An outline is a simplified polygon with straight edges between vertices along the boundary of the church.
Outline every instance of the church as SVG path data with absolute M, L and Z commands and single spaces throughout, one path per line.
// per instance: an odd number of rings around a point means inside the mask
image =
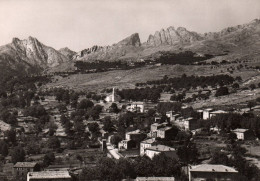
M 113 88 L 112 94 L 109 95 L 105 98 L 106 102 L 118 102 L 122 99 L 121 98 L 120 96 L 115 94 L 115 89 Z

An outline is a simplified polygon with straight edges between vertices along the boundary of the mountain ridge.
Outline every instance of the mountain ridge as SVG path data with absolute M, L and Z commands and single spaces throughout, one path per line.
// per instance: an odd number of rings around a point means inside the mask
M 56 50 L 53 48 L 45 45 L 35 38 L 30 36 L 27 39 L 21 40 L 17 38 L 13 38 L 12 42 L 6 45 L 0 46 L 0 63 L 2 67 L 6 66 L 13 69 L 24 67 L 25 70 L 35 68 L 39 71 L 43 69 L 55 67 L 67 63 L 71 64 L 76 61 L 97 61 L 101 60 L 106 61 L 115 61 L 119 60 L 134 61 L 153 55 L 161 51 L 184 51 L 188 50 L 203 53 L 221 53 L 229 51 L 238 51 L 247 48 L 259 49 L 260 31 L 260 19 L 256 19 L 246 24 L 225 28 L 218 32 L 209 32 L 203 34 L 188 30 L 183 27 L 174 28 L 173 26 L 155 32 L 152 36 L 152 33 L 145 42 L 141 43 L 138 32 L 131 35 L 116 43 L 109 46 L 98 46 L 96 45 L 77 52 L 71 50 L 67 47 Z

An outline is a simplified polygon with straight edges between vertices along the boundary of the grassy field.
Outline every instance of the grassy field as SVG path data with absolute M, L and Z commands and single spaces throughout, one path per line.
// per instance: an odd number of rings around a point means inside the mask
M 222 96 L 217 98 L 213 96 L 207 100 L 202 100 L 194 102 L 190 105 L 194 108 L 211 107 L 221 105 L 237 105 L 242 103 L 246 103 L 247 101 L 254 100 L 258 97 L 260 97 L 260 88 L 253 90 L 246 90 L 232 94 L 226 96 Z
M 48 87 L 64 87 L 76 90 L 96 91 L 98 92 L 105 88 L 110 88 L 114 87 L 119 89 L 126 88 L 135 88 L 135 83 L 145 82 L 151 80 L 162 79 L 165 74 L 169 77 L 178 77 L 185 73 L 186 75 L 205 76 L 221 74 L 228 74 L 234 77 L 241 76 L 243 81 L 240 87 L 249 87 L 249 85 L 253 83 L 257 85 L 260 81 L 260 74 L 258 70 L 247 68 L 243 68 L 239 70 L 235 69 L 232 74 L 226 70 L 231 67 L 236 67 L 240 64 L 236 63 L 232 64 L 226 64 L 218 66 L 212 65 L 172 65 L 152 66 L 148 66 L 140 68 L 127 70 L 118 70 L 105 72 L 86 74 L 77 74 L 71 75 L 67 77 L 55 76 L 53 82 L 46 85 Z M 210 99 L 205 101 L 201 101 L 195 102 L 190 105 L 196 108 L 206 107 L 220 105 L 229 105 L 248 102 L 247 101 L 255 99 L 260 96 L 260 90 L 259 89 L 252 91 L 246 90 L 227 96 L 220 97 L 216 99 L 213 95 Z M 166 94 L 162 96 L 162 100 L 168 101 L 171 96 Z M 249 62 L 248 65 L 255 65 L 255 62 Z

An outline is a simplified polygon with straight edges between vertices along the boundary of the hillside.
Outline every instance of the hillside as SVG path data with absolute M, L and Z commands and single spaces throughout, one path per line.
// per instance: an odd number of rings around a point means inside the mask
M 13 39 L 11 43 L 0 47 L 0 64 L 3 69 L 6 69 L 22 71 L 25 70 L 25 72 L 34 72 L 38 73 L 42 70 L 48 67 L 53 67 L 59 65 L 59 64 L 64 62 L 68 62 L 69 60 L 66 56 L 62 54 L 53 48 L 45 45 L 39 41 L 35 38 L 31 37 L 27 38 L 29 39 L 21 40 L 17 38 L 13 38 Z
M 86 62 L 99 61 L 138 61 L 148 59 L 160 58 L 163 52 L 177 53 L 187 51 L 191 51 L 202 56 L 206 54 L 217 55 L 222 55 L 226 59 L 242 59 L 246 58 L 257 60 L 259 56 L 260 38 L 260 19 L 256 19 L 246 24 L 226 28 L 218 32 L 212 32 L 201 34 L 188 30 L 182 27 L 175 28 L 171 26 L 165 30 L 156 31 L 154 35 L 150 35 L 145 43 L 140 42 L 139 34 L 135 33 L 128 37 L 110 46 L 94 46 L 78 52 L 74 52 L 68 48 L 63 48 L 58 51 L 50 47 L 45 45 L 33 37 L 23 40 L 16 38 L 9 44 L 0 47 L 0 65 L 1 69 L 9 69 L 13 71 L 20 70 L 32 73 L 38 73 L 44 70 L 55 72 L 75 70 L 74 63 L 76 61 L 88 61 Z

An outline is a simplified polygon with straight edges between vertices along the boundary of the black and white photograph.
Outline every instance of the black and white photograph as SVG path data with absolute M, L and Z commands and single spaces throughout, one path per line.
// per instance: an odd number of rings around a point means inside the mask
M 260 181 L 260 0 L 0 0 L 0 181 Z

